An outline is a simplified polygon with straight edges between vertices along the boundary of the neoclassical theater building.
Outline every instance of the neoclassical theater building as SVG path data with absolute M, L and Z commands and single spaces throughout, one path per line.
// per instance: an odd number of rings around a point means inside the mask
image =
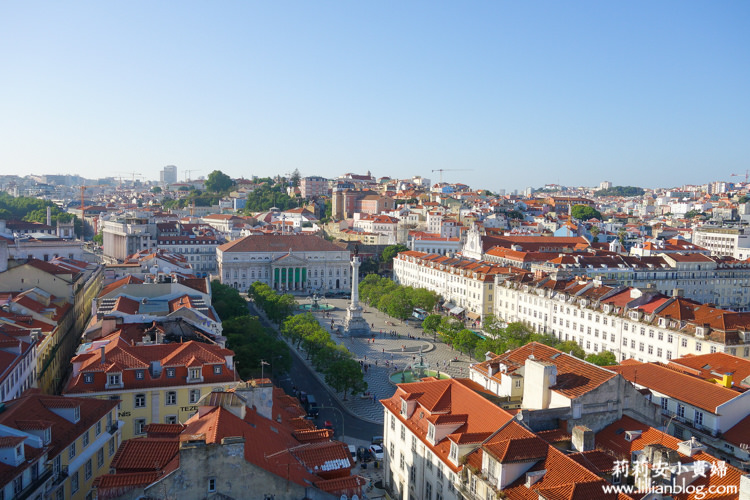
M 265 234 L 248 236 L 217 247 L 217 257 L 220 281 L 241 291 L 245 291 L 254 281 L 260 281 L 279 291 L 304 291 L 319 290 L 325 292 L 347 291 L 350 287 L 350 272 L 349 252 L 320 237 L 311 235 L 286 235 Z

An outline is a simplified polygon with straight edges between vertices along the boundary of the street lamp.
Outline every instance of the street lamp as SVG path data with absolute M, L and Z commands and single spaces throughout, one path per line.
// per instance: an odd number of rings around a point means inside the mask
M 342 431 L 341 434 L 342 442 L 345 437 L 345 433 L 344 428 L 345 430 L 345 424 L 344 420 L 343 413 L 340 409 L 332 406 L 319 406 L 318 409 L 330 409 L 338 411 L 340 415 L 341 419 L 342 426 L 341 427 Z

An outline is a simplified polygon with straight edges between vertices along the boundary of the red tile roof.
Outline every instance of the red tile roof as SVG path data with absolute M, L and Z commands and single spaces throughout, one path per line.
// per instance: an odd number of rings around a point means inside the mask
M 290 249 L 294 252 L 323 251 L 331 251 L 340 252 L 342 249 L 321 237 L 310 235 L 254 235 L 238 239 L 224 244 L 217 247 L 217 250 L 224 252 L 288 252 Z
M 160 438 L 144 437 L 126 440 L 121 444 L 112 460 L 110 467 L 118 472 L 143 472 L 159 470 L 163 468 L 179 454 L 179 442 L 176 437 L 170 438 Z
M 452 440 L 461 441 L 464 433 L 471 442 L 475 442 L 479 434 L 487 436 L 513 418 L 509 413 L 493 404 L 457 379 L 438 380 L 434 379 L 426 379 L 420 382 L 401 384 L 391 398 L 380 400 L 388 411 L 407 426 L 447 467 L 454 471 L 460 470 L 461 466 L 456 466 L 448 458 Z M 448 438 L 442 440 L 434 445 L 427 441 L 428 423 L 431 419 L 446 425 L 458 426 Z M 411 394 L 421 394 L 417 401 L 417 407 L 409 418 L 405 419 L 401 414 L 401 400 Z M 443 421 L 433 418 L 444 412 L 462 417 L 455 420 L 447 418 Z
M 717 407 L 739 396 L 738 392 L 703 380 L 690 375 L 684 374 L 655 363 L 647 363 L 631 362 L 627 364 L 607 368 L 620 374 L 632 383 L 642 386 L 675 399 L 716 414 L 718 413 Z
M 490 365 L 496 366 L 503 364 L 507 367 L 506 374 L 513 374 L 520 368 L 524 366 L 527 359 L 533 355 L 535 360 L 553 363 L 557 368 L 557 382 L 551 389 L 568 398 L 575 399 L 598 387 L 615 376 L 612 372 L 540 343 L 533 342 L 526 345 L 495 357 L 489 360 L 474 365 L 470 368 L 486 376 Z M 495 374 L 500 377 L 499 373 Z
M 595 435 L 596 447 L 612 452 L 617 456 L 630 460 L 633 451 L 641 450 L 649 444 L 660 444 L 677 451 L 680 440 L 624 415 L 621 419 L 611 424 Z M 704 477 L 699 477 L 691 484 L 696 487 L 702 486 L 707 499 L 716 499 L 729 500 L 737 497 L 732 495 L 709 493 L 709 487 L 714 486 L 737 486 L 743 473 L 727 463 L 727 474 L 723 478 L 718 474 L 708 474 Z M 680 455 L 680 463 L 690 463 L 700 460 L 710 463 L 719 462 L 717 458 L 705 452 L 701 451 L 691 457 Z M 673 495 L 676 500 L 699 500 L 700 496 L 682 493 Z M 625 431 L 641 431 L 641 434 L 630 441 L 626 439 Z M 721 491 L 726 491 L 723 487 Z
M 673 359 L 668 363 L 669 368 L 673 366 L 707 380 L 721 380 L 724 374 L 732 374 L 734 385 L 741 385 L 744 380 L 745 387 L 750 387 L 750 360 L 745 359 L 725 353 L 718 352 L 709 354 L 695 355 L 689 355 L 681 358 Z

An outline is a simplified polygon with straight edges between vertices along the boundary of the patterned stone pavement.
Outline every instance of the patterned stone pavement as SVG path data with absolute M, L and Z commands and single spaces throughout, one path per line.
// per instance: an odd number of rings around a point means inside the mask
M 377 400 L 389 397 L 395 392 L 395 386 L 388 377 L 394 372 L 419 362 L 420 350 L 429 369 L 447 373 L 453 377 L 466 377 L 472 360 L 439 341 L 435 342 L 432 336 L 425 337 L 421 328 L 396 320 L 370 307 L 364 307 L 363 317 L 372 325 L 374 339 L 345 337 L 338 334 L 336 328 L 342 324 L 349 301 L 344 299 L 327 299 L 328 303 L 336 307 L 332 312 L 314 312 L 320 323 L 330 332 L 331 320 L 334 320 L 334 331 L 331 336 L 334 341 L 344 346 L 354 354 L 355 358 L 368 366 L 364 379 L 368 384 L 369 397 L 349 396 L 346 401 L 342 399 L 340 393 L 330 390 L 344 406 L 361 418 L 376 423 L 383 423 L 384 416 L 382 407 Z

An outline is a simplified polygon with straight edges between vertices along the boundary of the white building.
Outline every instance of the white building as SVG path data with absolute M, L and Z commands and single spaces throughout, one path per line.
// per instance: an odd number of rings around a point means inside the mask
M 308 291 L 312 289 L 319 289 L 332 292 L 346 291 L 350 289 L 350 273 L 349 252 L 320 237 L 309 235 L 272 235 L 265 234 L 244 237 L 217 247 L 217 256 L 220 279 L 222 283 L 243 291 L 256 281 L 260 281 L 279 291 Z
M 703 226 L 695 227 L 693 233 L 693 243 L 698 246 L 703 247 L 711 251 L 712 255 L 725 256 L 729 256 L 741 259 L 747 258 L 750 253 L 750 234 L 746 234 L 745 228 L 739 227 L 727 227 L 709 226 L 705 225 Z
M 511 269 L 481 261 L 464 258 L 458 258 L 412 251 L 399 253 L 393 261 L 393 280 L 401 285 L 432 290 L 445 299 L 443 307 L 454 315 L 463 316 L 481 323 L 488 314 L 494 314 L 494 305 L 493 294 L 496 275 L 506 275 L 512 273 Z
M 495 299 L 497 316 L 508 322 L 522 321 L 536 331 L 551 334 L 562 341 L 573 340 L 589 353 L 613 352 L 619 360 L 632 359 L 663 362 L 690 354 L 723 352 L 746 358 L 750 357 L 750 313 L 739 313 L 723 310 L 680 297 L 667 297 L 654 291 L 600 285 L 597 281 L 559 281 L 540 276 L 533 280 L 527 275 L 508 278 L 498 275 Z

